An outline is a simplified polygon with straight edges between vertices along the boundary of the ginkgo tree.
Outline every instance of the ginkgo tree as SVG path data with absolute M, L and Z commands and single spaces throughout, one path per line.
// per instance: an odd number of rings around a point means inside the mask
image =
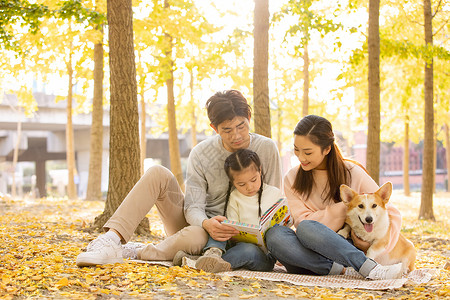
M 296 43 L 293 42 L 296 56 L 302 56 L 303 60 L 303 97 L 302 114 L 303 116 L 308 115 L 309 101 L 310 76 L 309 72 L 311 62 L 308 47 L 313 35 L 318 34 L 322 37 L 331 32 L 338 30 L 342 26 L 333 20 L 334 19 L 328 17 L 329 12 L 338 9 L 330 4 L 327 10 L 319 8 L 318 1 L 311 0 L 299 1 L 290 0 L 282 9 L 281 12 L 274 16 L 274 20 L 279 22 L 280 21 L 288 16 L 292 16 L 296 19 L 296 23 L 290 26 L 290 27 L 286 33 L 286 38 L 290 38 L 296 40 Z
M 438 29 L 433 32 L 434 37 L 440 40 L 440 45 L 433 45 L 424 46 L 423 21 L 423 4 L 418 2 L 411 3 L 391 1 L 387 3 L 382 15 L 385 21 L 380 30 L 381 79 L 381 113 L 382 117 L 381 138 L 385 141 L 403 143 L 407 156 L 409 141 L 418 142 L 424 139 L 424 123 L 427 117 L 423 113 L 425 109 L 423 98 L 425 94 L 423 85 L 425 81 L 424 70 L 420 63 L 429 62 L 431 58 L 437 62 L 438 76 L 434 76 L 432 88 L 443 96 L 448 94 L 445 84 L 448 80 L 444 70 L 450 58 L 449 51 L 444 47 L 440 46 L 446 43 L 442 30 L 448 23 L 444 13 L 439 9 L 441 1 L 437 1 L 433 6 L 435 10 L 433 25 Z M 355 50 L 350 60 L 350 71 L 344 76 L 350 83 L 352 80 L 359 96 L 366 87 L 363 81 L 358 80 L 366 76 L 366 67 L 363 62 L 367 54 L 367 43 L 360 48 Z M 434 170 L 429 173 L 423 172 L 423 177 L 432 181 L 422 184 L 422 195 L 428 194 L 427 189 L 433 190 L 433 181 L 435 164 L 433 156 L 435 145 L 428 146 L 423 150 L 432 156 L 423 157 L 424 171 L 429 163 Z M 433 103 L 434 109 L 445 119 L 445 114 L 448 110 L 448 100 Z M 404 164 L 404 173 L 409 173 L 409 164 L 405 157 Z M 362 95 L 357 103 L 363 110 L 365 99 Z M 409 186 L 408 176 L 404 174 L 404 183 L 405 187 Z M 432 218 L 432 208 L 428 215 Z M 443 126 L 442 122 L 437 127 Z M 430 107 L 426 110 L 430 113 Z
M 71 20 L 65 20 L 49 19 L 42 24 L 41 30 L 47 30 L 40 38 L 36 59 L 41 68 L 42 76 L 52 73 L 60 74 L 61 77 L 66 77 L 68 81 L 67 92 L 67 97 L 57 97 L 57 101 L 67 100 L 66 148 L 68 173 L 68 196 L 70 199 L 77 197 L 74 181 L 75 170 L 74 142 L 72 121 L 73 109 L 73 99 L 77 102 L 79 108 L 83 107 L 88 98 L 85 93 L 80 93 L 74 94 L 74 87 L 77 83 L 81 85 L 85 81 L 92 78 L 92 73 L 86 71 L 87 60 L 91 60 L 93 56 L 91 48 L 88 52 L 89 55 L 86 54 L 87 41 L 98 39 L 97 34 L 91 27 L 91 31 L 86 31 L 83 25 L 78 24 Z
M 162 128 L 168 127 L 169 135 L 169 146 L 171 170 L 176 177 L 181 187 L 184 183 L 181 167 L 178 136 L 178 128 L 175 113 L 176 106 L 174 86 L 175 75 L 177 71 L 183 65 L 179 63 L 184 59 L 192 59 L 192 57 L 187 57 L 185 46 L 188 42 L 194 44 L 201 41 L 202 36 L 212 31 L 212 28 L 191 1 L 178 1 L 173 3 L 169 1 L 152 1 L 151 5 L 147 5 L 145 8 L 150 11 L 149 15 L 136 20 L 136 26 L 143 29 L 137 30 L 137 42 L 144 44 L 150 48 L 149 54 L 141 57 L 141 62 L 158 63 L 153 69 L 147 66 L 147 70 L 153 71 L 153 88 L 157 87 L 164 83 L 167 93 L 167 120 Z M 171 23 L 166 21 L 171 19 Z M 145 39 L 146 35 L 150 39 Z

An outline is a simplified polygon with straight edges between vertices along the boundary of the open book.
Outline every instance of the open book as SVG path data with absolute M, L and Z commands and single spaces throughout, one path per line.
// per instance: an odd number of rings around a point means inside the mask
M 261 247 L 263 251 L 267 252 L 264 235 L 267 230 L 273 226 L 279 225 L 284 226 L 290 227 L 293 223 L 293 221 L 288 207 L 286 198 L 280 198 L 277 202 L 272 205 L 261 217 L 258 225 L 254 224 L 248 224 L 234 221 L 226 220 L 221 223 L 235 228 L 241 232 L 239 234 L 233 237 L 233 240 L 241 242 L 247 242 L 256 244 Z

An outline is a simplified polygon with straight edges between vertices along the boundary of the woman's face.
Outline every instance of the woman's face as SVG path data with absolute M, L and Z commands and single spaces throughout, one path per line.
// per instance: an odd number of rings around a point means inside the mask
M 296 135 L 294 137 L 294 153 L 298 158 L 304 171 L 309 171 L 315 169 L 322 170 L 326 170 L 326 164 L 327 154 L 331 151 L 331 146 L 329 146 L 322 152 L 321 147 L 311 142 L 310 138 L 306 136 Z
M 258 169 L 254 163 L 246 168 L 239 171 L 231 171 L 231 175 L 233 178 L 233 184 L 236 189 L 241 193 L 246 196 L 253 196 L 258 193 L 262 183 L 261 180 L 261 173 Z

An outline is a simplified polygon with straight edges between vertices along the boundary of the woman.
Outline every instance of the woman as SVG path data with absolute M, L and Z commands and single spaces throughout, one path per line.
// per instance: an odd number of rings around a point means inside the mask
M 344 239 L 336 233 L 344 224 L 346 216 L 346 206 L 341 200 L 339 194 L 339 188 L 341 184 L 346 184 L 359 193 L 373 193 L 379 188 L 372 178 L 357 163 L 343 158 L 336 144 L 331 123 L 323 117 L 312 115 L 308 115 L 299 122 L 294 131 L 294 151 L 300 162 L 299 166 L 292 168 L 286 175 L 284 181 L 284 189 L 294 221 L 295 231 L 290 228 L 280 226 L 271 228 L 266 234 L 266 242 L 269 250 L 286 268 L 291 273 L 327 275 L 352 274 L 355 270 L 364 277 L 370 279 L 390 279 L 402 277 L 401 264 L 382 266 L 366 256 L 363 251 L 368 249 L 369 244 L 359 239 L 352 233 L 353 241 Z M 399 235 L 401 224 L 401 217 L 399 211 L 391 205 L 387 205 L 392 224 L 389 247 L 394 247 Z

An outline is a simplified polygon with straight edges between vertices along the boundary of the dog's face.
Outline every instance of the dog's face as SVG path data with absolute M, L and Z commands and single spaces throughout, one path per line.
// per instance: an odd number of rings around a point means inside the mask
M 352 227 L 356 226 L 364 228 L 366 232 L 372 232 L 375 224 L 379 216 L 386 214 L 386 210 L 385 206 L 389 199 L 392 192 L 392 183 L 387 181 L 379 190 L 372 194 L 364 194 L 360 195 L 346 185 L 341 185 L 340 190 L 340 196 L 344 203 L 346 203 L 348 208 L 347 213 L 347 218 L 350 222 Z

